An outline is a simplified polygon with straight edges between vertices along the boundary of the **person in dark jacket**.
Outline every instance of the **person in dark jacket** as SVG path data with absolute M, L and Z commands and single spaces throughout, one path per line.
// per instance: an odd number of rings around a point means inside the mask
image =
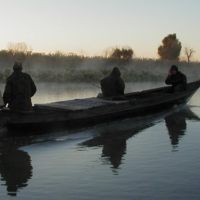
M 20 62 L 15 62 L 13 66 L 13 73 L 7 78 L 6 83 L 6 84 L 3 96 L 4 104 L 7 105 L 8 103 L 8 107 L 12 110 L 19 111 L 28 111 L 32 110 L 32 107 L 31 98 L 36 92 L 36 87 L 34 83 L 34 82 L 29 74 L 25 73 L 22 72 L 22 63 Z
M 169 73 L 166 79 L 165 78 L 165 83 L 168 85 L 172 85 L 172 88 L 173 92 L 178 92 L 183 91 L 187 89 L 187 78 L 184 74 L 179 71 L 177 66 L 176 65 L 172 65 L 170 69 Z
M 114 67 L 111 73 L 108 77 L 105 78 L 100 81 L 101 89 L 104 96 L 105 97 L 117 96 L 121 96 L 124 95 L 125 85 L 125 84 L 122 78 L 121 79 L 121 74 L 120 70 L 116 67 Z

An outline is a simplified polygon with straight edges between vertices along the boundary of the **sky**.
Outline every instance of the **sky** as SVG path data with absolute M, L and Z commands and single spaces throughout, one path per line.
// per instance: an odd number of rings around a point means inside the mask
M 15 0 L 0 0 L 0 50 L 7 49 L 10 42 L 15 44 L 24 42 L 32 48 L 33 52 L 46 53 L 54 52 L 58 51 L 66 53 L 73 53 L 90 56 L 102 56 L 107 48 L 128 46 L 133 49 L 136 57 L 147 58 L 158 58 L 157 50 L 158 46 L 162 44 L 162 39 L 169 34 L 175 33 L 182 45 L 181 59 L 185 57 L 183 50 L 186 46 L 192 48 L 195 52 L 192 59 L 194 61 L 200 61 L 200 27 L 199 23 L 200 15 L 200 0 L 107 0 Z

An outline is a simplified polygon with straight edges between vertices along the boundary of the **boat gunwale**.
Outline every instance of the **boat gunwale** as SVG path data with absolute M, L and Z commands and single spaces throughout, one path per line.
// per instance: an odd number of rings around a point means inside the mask
M 90 120 L 96 120 L 92 118 L 104 118 L 102 117 L 108 118 L 108 116 L 111 118 L 115 118 L 119 116 L 125 116 L 127 113 L 127 116 L 131 114 L 135 115 L 134 110 L 138 114 L 142 108 L 142 112 L 146 110 L 154 108 L 158 108 L 161 106 L 175 105 L 176 103 L 185 104 L 187 103 L 188 99 L 190 99 L 198 89 L 200 86 L 200 80 L 193 82 L 187 84 L 193 90 L 187 90 L 182 92 L 174 93 L 171 95 L 167 95 L 163 99 L 163 95 L 159 95 L 152 97 L 152 96 L 147 99 L 144 101 L 141 100 L 139 104 L 132 104 L 128 101 L 121 102 L 117 104 L 113 103 L 109 105 L 103 106 L 103 108 L 109 108 L 106 110 L 102 109 L 102 107 L 97 107 L 91 108 L 86 110 L 80 110 L 68 112 L 55 112 L 55 110 L 46 113 L 46 114 L 42 115 L 38 118 L 46 117 L 45 121 L 31 121 L 31 119 L 34 119 L 34 115 L 36 117 L 41 114 L 36 112 L 28 115 L 22 114 L 19 116 L 22 116 L 22 122 L 18 118 L 19 114 L 13 113 L 17 119 L 15 121 L 9 120 L 7 125 L 15 127 L 15 126 L 22 126 L 28 124 L 35 125 L 33 124 L 51 123 L 51 120 L 59 120 L 57 121 L 52 121 L 56 123 L 59 122 L 64 122 L 68 123 L 73 121 Z M 166 86 L 164 87 L 156 88 L 137 92 L 127 93 L 128 95 L 132 94 L 140 94 L 144 93 L 147 94 L 155 91 L 159 91 L 170 88 L 170 86 Z M 149 102 L 149 98 L 153 99 L 151 100 L 156 99 L 156 101 Z M 168 94 L 167 92 L 163 94 Z M 106 99 L 102 101 L 107 101 Z M 94 112 L 98 112 L 97 114 Z M 60 115 L 60 120 L 59 118 Z M 24 117 L 24 122 L 23 120 Z M 9 117 L 9 113 L 8 114 Z

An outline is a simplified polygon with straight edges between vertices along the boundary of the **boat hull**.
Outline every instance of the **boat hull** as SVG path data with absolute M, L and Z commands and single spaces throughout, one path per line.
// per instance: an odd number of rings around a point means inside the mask
M 46 131 L 51 131 L 65 129 L 75 129 L 83 127 L 92 126 L 97 124 L 120 119 L 141 116 L 150 114 L 154 114 L 163 110 L 171 108 L 174 106 L 179 105 L 186 104 L 198 89 L 200 85 L 200 81 L 189 83 L 187 91 L 176 93 L 169 93 L 170 87 L 165 87 L 148 90 L 140 92 L 136 92 L 127 94 L 124 96 L 129 100 L 118 101 L 104 100 L 100 100 L 96 98 L 91 98 L 80 100 L 69 101 L 63 102 L 57 102 L 52 104 L 36 105 L 33 112 L 29 113 L 18 113 L 7 111 L 2 112 L 4 119 L 7 119 L 7 128 L 11 131 L 22 133 L 32 132 L 40 134 Z

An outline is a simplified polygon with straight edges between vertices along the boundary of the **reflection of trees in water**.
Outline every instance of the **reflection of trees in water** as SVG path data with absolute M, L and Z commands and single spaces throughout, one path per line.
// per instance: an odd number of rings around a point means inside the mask
M 20 150 L 4 150 L 0 156 L 0 173 L 2 178 L 0 179 L 6 182 L 8 194 L 12 196 L 16 196 L 19 188 L 22 188 L 27 186 L 27 182 L 32 176 L 32 169 L 30 156 L 25 152 Z
M 171 145 L 172 143 L 173 147 L 177 147 L 179 143 L 179 141 L 185 134 L 185 130 L 186 132 L 187 126 L 186 119 L 190 120 L 194 120 L 199 121 L 200 119 L 200 118 L 187 107 L 188 108 L 183 109 L 178 112 L 172 114 L 166 117 L 165 118 L 166 127 L 167 127 L 171 142 Z

